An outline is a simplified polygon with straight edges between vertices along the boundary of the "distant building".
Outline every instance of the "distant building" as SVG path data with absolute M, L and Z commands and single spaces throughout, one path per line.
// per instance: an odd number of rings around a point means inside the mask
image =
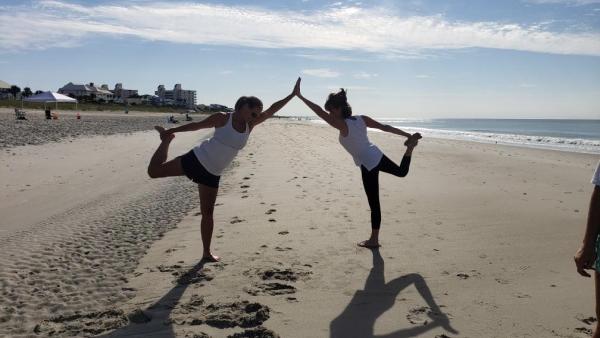
M 114 101 L 114 95 L 108 88 L 105 84 L 100 87 L 96 87 L 93 82 L 86 84 L 74 84 L 70 82 L 58 90 L 59 93 L 73 97 L 79 99 L 98 101 L 102 100 L 108 102 Z
M 219 104 L 211 104 L 210 103 L 209 108 L 211 111 L 228 112 L 233 110 L 232 109 L 226 106 Z
M 138 95 L 133 95 L 124 99 L 124 102 L 130 105 L 139 105 L 143 104 L 143 97 Z
M 130 89 L 124 89 L 122 83 L 116 83 L 115 88 L 112 92 L 113 92 L 116 101 L 117 100 L 123 102 L 125 102 L 127 98 L 131 97 L 132 96 L 134 97 L 138 95 L 138 90 Z
M 159 85 L 155 93 L 158 97 L 161 103 L 166 105 L 170 105 L 185 106 L 189 108 L 195 107 L 196 103 L 196 91 L 192 90 L 184 90 L 181 88 L 181 84 L 176 84 L 173 90 L 166 90 L 164 85 Z

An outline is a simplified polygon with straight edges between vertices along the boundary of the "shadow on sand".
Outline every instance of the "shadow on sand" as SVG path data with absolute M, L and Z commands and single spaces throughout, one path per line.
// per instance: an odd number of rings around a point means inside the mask
M 355 337 L 366 338 L 373 337 L 402 338 L 415 337 L 437 327 L 442 327 L 447 331 L 454 334 L 459 333 L 451 327 L 448 317 L 444 314 L 436 303 L 423 277 L 416 273 L 404 275 L 385 284 L 384 261 L 380 254 L 378 249 L 373 249 L 373 266 L 367 278 L 364 290 L 358 290 L 344 311 L 330 323 L 330 338 L 344 338 Z M 420 313 L 428 316 L 425 324 L 395 331 L 384 335 L 374 335 L 374 327 L 377 319 L 393 306 L 400 291 L 413 284 L 429 308 L 422 308 Z
M 187 276 L 192 276 L 201 271 L 207 262 L 202 260 L 184 274 L 178 278 L 177 283 L 171 290 L 160 299 L 151 305 L 147 309 L 143 309 L 144 313 L 150 316 L 151 320 L 146 323 L 138 324 L 131 322 L 126 326 L 120 328 L 107 334 L 100 336 L 105 338 L 128 337 L 150 337 L 173 338 L 176 336 L 170 320 L 170 316 L 173 309 L 178 303 L 189 284 L 181 281 Z

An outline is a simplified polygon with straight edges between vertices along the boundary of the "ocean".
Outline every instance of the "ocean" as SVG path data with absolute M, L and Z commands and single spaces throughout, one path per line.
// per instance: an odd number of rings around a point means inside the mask
M 600 154 L 600 120 L 564 119 L 425 119 L 421 120 L 415 119 L 404 119 L 376 118 L 379 122 L 392 125 L 408 132 L 420 132 L 424 137 L 429 136 L 439 138 L 455 139 L 530 147 Z

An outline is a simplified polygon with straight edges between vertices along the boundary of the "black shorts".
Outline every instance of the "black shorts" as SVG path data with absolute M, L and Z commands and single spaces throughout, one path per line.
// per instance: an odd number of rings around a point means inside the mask
M 217 176 L 207 171 L 204 167 L 199 161 L 193 151 L 193 149 L 184 155 L 180 156 L 182 168 L 185 175 L 191 180 L 196 183 L 208 186 L 214 188 L 218 188 L 220 179 L 220 176 Z

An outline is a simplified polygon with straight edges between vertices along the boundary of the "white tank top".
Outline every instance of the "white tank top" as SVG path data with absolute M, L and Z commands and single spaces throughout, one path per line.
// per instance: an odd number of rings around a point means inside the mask
M 339 141 L 344 148 L 351 154 L 357 166 L 363 166 L 369 171 L 378 165 L 383 155 L 380 149 L 369 141 L 367 134 L 367 128 L 362 116 L 354 116 L 354 118 L 350 118 L 344 119 L 348 129 L 347 137 L 339 136 Z
M 249 135 L 249 128 L 247 124 L 244 133 L 237 132 L 232 125 L 232 113 L 229 113 L 227 117 L 228 119 L 225 125 L 219 128 L 215 128 L 214 134 L 210 139 L 206 140 L 199 145 L 193 148 L 194 153 L 199 161 L 205 168 L 209 172 L 216 176 L 220 176 L 225 168 L 230 164 L 240 150 L 246 145 Z

